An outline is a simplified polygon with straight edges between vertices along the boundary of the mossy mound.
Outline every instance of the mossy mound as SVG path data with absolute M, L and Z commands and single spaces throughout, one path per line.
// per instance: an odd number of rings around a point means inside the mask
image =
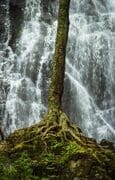
M 110 180 L 114 179 L 115 175 L 115 155 L 114 150 L 110 149 L 107 147 L 98 145 L 95 140 L 88 138 L 84 136 L 79 128 L 74 124 L 70 124 L 65 114 L 60 111 L 55 121 L 46 121 L 47 118 L 51 120 L 52 115 L 48 114 L 40 123 L 30 127 L 16 131 L 9 137 L 5 141 L 0 143 L 0 152 L 5 154 L 0 156 L 1 157 L 7 156 L 5 160 L 0 167 L 7 167 L 7 172 L 4 171 L 3 176 L 5 180 L 20 179 L 57 179 L 61 180 L 65 179 L 70 180 Z M 58 122 L 59 119 L 61 123 Z

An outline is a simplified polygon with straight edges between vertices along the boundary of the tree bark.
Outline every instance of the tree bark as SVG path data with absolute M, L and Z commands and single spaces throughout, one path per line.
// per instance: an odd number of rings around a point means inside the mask
M 55 46 L 54 60 L 52 66 L 52 71 L 51 82 L 49 90 L 48 103 L 48 109 L 49 111 L 55 108 L 56 109 L 60 109 L 61 107 L 61 102 L 63 91 L 64 75 L 65 67 L 65 63 L 66 49 L 68 37 L 69 23 L 69 10 L 70 0 L 59 0 L 59 5 L 58 22 L 57 34 Z

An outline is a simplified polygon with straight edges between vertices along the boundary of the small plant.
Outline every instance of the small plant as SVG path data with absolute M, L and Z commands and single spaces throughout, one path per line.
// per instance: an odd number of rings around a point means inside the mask
M 15 161 L 12 163 L 2 154 L 0 154 L 0 179 L 3 180 L 14 180 L 12 179 L 19 180 L 27 180 L 31 179 L 32 175 L 31 160 L 26 153 L 22 153 L 20 157 Z
M 4 179 L 5 173 L 5 167 L 6 159 L 4 155 L 2 154 L 0 154 L 0 178 L 3 179 Z
M 16 174 L 18 178 L 18 179 L 25 180 L 29 180 L 32 174 L 31 160 L 26 153 L 22 153 L 21 157 L 16 160 L 13 164 L 13 168 L 15 169 L 17 173 Z
M 16 179 L 17 175 L 17 171 L 13 165 L 10 165 L 6 168 L 5 173 L 5 180 L 11 180 Z
M 47 153 L 49 154 L 44 155 L 44 158 L 45 162 L 49 163 L 53 161 L 55 160 L 53 159 L 55 159 L 53 154 L 51 153 Z

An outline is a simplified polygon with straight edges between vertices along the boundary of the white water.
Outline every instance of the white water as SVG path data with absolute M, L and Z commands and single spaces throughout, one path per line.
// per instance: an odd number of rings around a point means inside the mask
M 65 79 L 70 81 L 71 83 L 70 93 L 72 93 L 72 100 L 68 102 L 71 112 L 74 107 L 74 113 L 69 113 L 73 120 L 77 120 L 76 121 L 88 136 L 95 137 L 99 140 L 103 139 L 103 138 L 115 141 L 115 87 L 115 22 L 115 4 L 113 0 L 100 2 L 99 0 L 91 0 L 93 1 L 81 0 L 83 1 L 77 0 L 79 1 L 72 1 L 71 5 L 71 9 L 74 8 L 74 11 L 71 11 L 70 18 L 70 28 L 68 48 L 68 57 L 66 65 L 66 70 Z
M 91 137 L 97 138 L 97 140 L 106 139 L 114 141 L 115 139 L 115 70 L 115 4 L 114 0 L 106 0 L 102 1 L 98 0 L 94 0 L 90 1 L 86 0 L 71 0 L 70 17 L 70 27 L 67 51 L 64 98 L 64 108 L 71 120 L 76 121 L 80 126 L 85 134 Z M 10 86 L 5 104 L 5 110 L 3 119 L 4 125 L 8 134 L 19 128 L 26 127 L 38 122 L 47 110 L 47 94 L 50 81 L 50 74 L 51 64 L 53 57 L 56 32 L 57 22 L 53 14 L 58 8 L 55 3 L 49 4 L 44 8 L 48 9 L 48 13 L 43 12 L 43 1 L 29 0 L 26 3 L 23 26 L 20 38 L 16 45 L 16 50 L 14 54 L 12 50 L 8 45 L 10 37 L 10 27 L 8 18 L 6 18 L 7 22 L 7 40 L 6 47 L 8 54 L 7 58 L 3 55 L 5 50 L 1 50 L 2 55 L 1 55 L 4 60 L 0 65 L 2 79 Z M 4 71 L 2 70 L 4 65 Z
M 44 22 L 40 22 L 41 20 L 41 6 L 40 8 L 41 1 L 29 0 L 26 4 L 26 8 L 24 16 L 24 22 L 22 31 L 20 39 L 17 45 L 17 49 L 16 53 L 9 56 L 14 62 L 13 66 L 11 66 L 9 70 L 6 71 L 8 77 L 10 82 L 10 90 L 7 97 L 6 105 L 5 110 L 4 125 L 6 128 L 7 135 L 15 130 L 20 128 L 29 126 L 39 121 L 45 112 L 46 112 L 47 108 L 46 109 L 47 104 L 43 104 L 42 99 L 42 91 L 43 69 L 44 63 L 48 69 L 48 64 L 47 60 L 51 58 L 51 54 L 54 50 L 54 43 L 56 31 L 56 22 L 54 21 L 52 25 L 49 25 Z M 40 46 L 42 52 L 38 53 Z M 46 32 L 42 32 L 42 28 L 44 28 Z M 34 72 L 36 77 L 32 77 Z M 44 82 L 47 84 L 49 79 Z M 43 37 L 45 33 L 45 38 Z M 52 35 L 54 36 L 52 39 Z

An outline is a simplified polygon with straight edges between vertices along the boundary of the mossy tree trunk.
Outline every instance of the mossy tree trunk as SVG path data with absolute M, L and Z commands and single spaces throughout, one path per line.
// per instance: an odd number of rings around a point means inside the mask
M 74 139 L 77 141 L 81 144 L 81 140 L 78 135 L 82 132 L 81 131 L 77 126 L 78 125 L 73 125 L 69 120 L 65 113 L 63 112 L 61 108 L 61 104 L 63 92 L 64 77 L 65 67 L 66 49 L 68 37 L 69 25 L 69 12 L 70 0 L 59 0 L 59 4 L 58 21 L 57 33 L 55 47 L 54 60 L 52 64 L 52 68 L 51 83 L 49 88 L 48 103 L 48 112 L 41 123 L 41 127 L 39 132 L 42 133 L 43 139 L 45 136 L 48 137 L 52 135 L 54 136 L 54 132 L 58 131 L 57 135 L 55 136 L 59 136 L 62 137 L 62 139 L 67 140 L 68 140 L 68 135 L 70 139 Z
M 55 48 L 54 58 L 52 70 L 51 83 L 49 90 L 48 105 L 48 110 L 51 111 L 53 110 L 51 109 L 60 109 L 61 107 L 61 102 L 63 91 L 64 74 L 65 68 L 65 64 L 66 48 L 68 36 L 69 24 L 69 10 L 70 0 L 59 0 L 59 5 L 58 22 L 57 35 L 56 39 Z

